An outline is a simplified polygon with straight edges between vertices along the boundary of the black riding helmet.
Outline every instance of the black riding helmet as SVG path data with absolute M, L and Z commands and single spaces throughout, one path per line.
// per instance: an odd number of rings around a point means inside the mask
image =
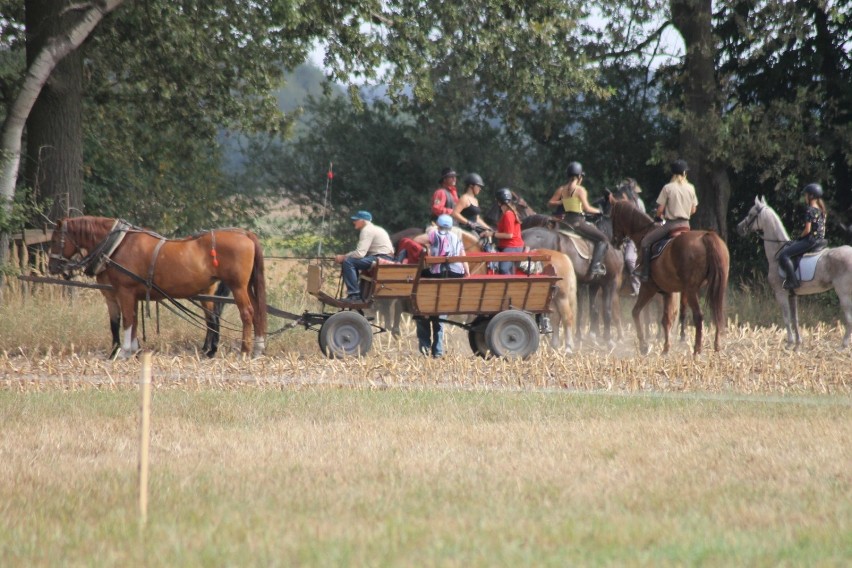
M 567 173 L 568 177 L 575 177 L 582 176 L 583 172 L 582 165 L 578 162 L 575 161 L 568 164 L 567 169 Z
M 482 178 L 479 174 L 475 173 L 469 173 L 463 180 L 465 187 L 472 185 L 476 185 L 484 188 L 484 183 Z
M 496 199 L 498 203 L 503 204 L 507 204 L 511 202 L 513 198 L 511 190 L 507 188 L 500 188 L 496 193 Z
M 817 183 L 812 183 L 807 185 L 803 189 L 804 193 L 808 194 L 816 198 L 823 198 L 823 189 L 821 185 Z
M 672 174 L 677 175 L 683 175 L 689 170 L 688 165 L 686 161 L 682 159 L 678 159 L 673 162 L 670 167 Z

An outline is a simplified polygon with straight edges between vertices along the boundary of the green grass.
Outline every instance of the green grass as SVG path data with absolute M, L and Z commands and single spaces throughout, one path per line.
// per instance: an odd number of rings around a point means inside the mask
M 415 390 L 273 389 L 242 387 L 234 389 L 157 389 L 154 393 L 149 521 L 140 536 L 136 503 L 138 393 L 126 389 L 0 393 L 0 554 L 5 565 L 467 565 L 847 565 L 852 557 L 852 475 L 850 469 L 851 400 L 847 397 L 756 398 L 632 396 Z

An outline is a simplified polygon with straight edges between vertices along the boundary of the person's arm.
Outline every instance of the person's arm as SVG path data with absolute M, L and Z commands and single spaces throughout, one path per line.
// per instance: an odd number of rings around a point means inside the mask
M 357 244 L 355 250 L 345 255 L 352 258 L 364 258 L 368 252 L 373 239 L 372 234 L 368 226 L 360 231 L 358 243 Z
M 811 230 L 811 221 L 806 221 L 802 232 L 800 236 L 801 237 L 806 237 L 810 234 Z
M 507 215 L 513 214 L 510 210 L 506 210 L 503 214 L 494 233 L 493 232 L 493 237 L 497 239 L 511 239 L 513 236 L 511 232 L 511 223 Z M 506 232 L 500 232 L 502 231 L 508 231 Z
M 600 209 L 593 207 L 589 204 L 586 190 L 581 187 L 576 189 L 577 195 L 581 202 L 584 213 L 600 214 Z
M 662 219 L 665 217 L 663 217 L 665 210 L 665 204 L 659 204 L 658 206 L 655 214 L 657 219 Z
M 560 205 L 562 202 L 562 195 L 564 186 L 559 186 L 554 192 L 552 196 L 548 202 L 548 205 L 554 207 Z
M 437 189 L 433 194 L 432 198 L 431 213 L 436 217 L 447 212 L 446 203 L 446 192 L 441 189 Z
M 462 195 L 459 199 L 452 210 L 451 214 L 454 220 L 456 220 L 460 226 L 464 227 L 468 224 L 468 220 L 460 213 L 467 205 L 467 200 L 466 195 Z

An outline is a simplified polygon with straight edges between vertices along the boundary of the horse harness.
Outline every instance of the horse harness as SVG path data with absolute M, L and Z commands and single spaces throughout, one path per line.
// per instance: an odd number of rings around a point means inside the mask
M 62 255 L 65 245 L 66 239 L 71 240 L 67 233 L 67 227 L 63 222 L 60 236 L 59 253 L 51 253 L 48 258 L 63 262 L 66 273 L 80 268 L 87 276 L 94 276 L 104 271 L 108 262 L 110 262 L 110 257 L 122 242 L 127 233 L 133 226 L 127 221 L 117 218 L 106 237 L 94 249 L 78 261 L 73 263 Z M 74 241 L 75 248 L 79 252 L 81 247 Z

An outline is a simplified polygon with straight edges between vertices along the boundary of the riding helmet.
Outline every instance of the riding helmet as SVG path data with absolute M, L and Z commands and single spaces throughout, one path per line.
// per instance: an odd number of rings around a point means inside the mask
M 500 188 L 496 193 L 496 199 L 498 203 L 503 204 L 507 204 L 511 202 L 513 198 L 511 190 L 507 188 Z
M 482 187 L 485 185 L 482 178 L 479 174 L 475 173 L 470 173 L 464 177 L 464 183 L 465 187 L 475 185 Z
M 808 194 L 816 198 L 823 198 L 823 189 L 821 185 L 817 183 L 812 183 L 807 185 L 803 189 L 804 193 Z
M 685 174 L 688 170 L 688 165 L 686 161 L 682 159 L 678 159 L 671 164 L 671 173 L 675 175 L 681 175 Z
M 578 162 L 575 161 L 568 164 L 567 169 L 567 173 L 568 177 L 578 177 L 583 175 L 582 165 Z

